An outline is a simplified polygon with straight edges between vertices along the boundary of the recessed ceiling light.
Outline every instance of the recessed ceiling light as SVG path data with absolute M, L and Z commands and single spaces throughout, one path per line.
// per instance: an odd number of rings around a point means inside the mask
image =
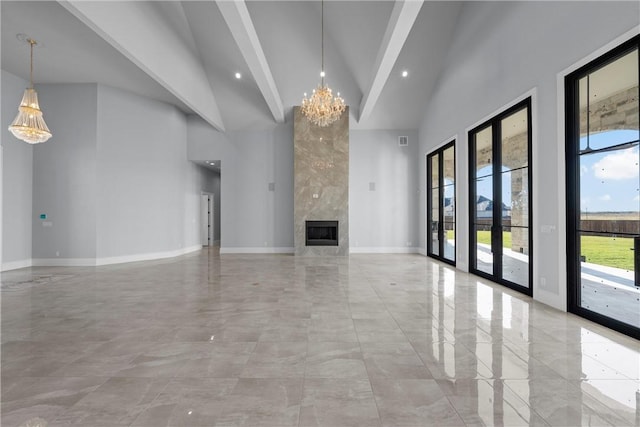
M 237 79 L 241 79 L 242 76 L 241 73 L 237 72 L 235 74 L 235 78 Z
M 403 78 L 406 78 L 408 76 L 408 72 L 407 70 L 403 70 L 401 75 L 402 75 Z

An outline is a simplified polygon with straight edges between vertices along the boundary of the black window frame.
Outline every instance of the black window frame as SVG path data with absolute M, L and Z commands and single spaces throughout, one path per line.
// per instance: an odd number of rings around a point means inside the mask
M 579 261 L 580 239 L 580 142 L 579 117 L 579 113 L 576 109 L 579 91 L 578 85 L 581 78 L 627 54 L 636 49 L 639 51 L 638 57 L 640 61 L 640 35 L 637 35 L 565 76 L 565 171 L 566 193 L 566 245 L 567 279 L 567 311 L 632 337 L 640 340 L 640 329 L 626 323 L 580 306 L 581 297 L 579 288 L 581 273 L 581 266 Z M 635 251 L 635 257 L 640 256 L 640 251 Z M 636 269 L 636 282 L 638 279 L 638 273 Z

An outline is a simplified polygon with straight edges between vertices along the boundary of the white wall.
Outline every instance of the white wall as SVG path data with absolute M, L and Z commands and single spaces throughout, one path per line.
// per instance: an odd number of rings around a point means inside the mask
M 220 160 L 222 164 L 220 182 L 220 199 L 218 203 L 221 209 L 220 216 L 220 228 L 215 237 L 220 236 L 222 252 L 291 252 L 293 245 L 293 130 L 290 124 L 278 125 L 274 130 L 256 131 L 240 131 L 223 134 L 217 131 L 196 116 L 189 116 L 188 121 L 189 160 Z M 275 183 L 275 191 L 269 191 L 269 183 Z
M 417 222 L 418 214 L 418 164 L 416 160 L 418 152 L 418 131 L 394 130 L 351 130 L 350 135 L 349 205 L 350 225 L 350 242 L 351 252 L 417 252 L 418 240 Z M 400 135 L 408 137 L 409 145 L 405 147 L 398 146 L 398 139 Z M 372 183 L 374 190 L 369 189 Z
M 33 246 L 32 256 L 34 259 L 49 260 L 58 258 L 83 260 L 94 259 L 96 255 L 96 139 L 97 84 L 50 84 L 40 86 L 38 92 L 45 119 L 53 135 L 51 139 L 35 148 L 33 159 Z M 39 214 L 47 214 L 47 220 L 39 220 Z
M 230 132 L 222 135 L 198 117 L 188 116 L 189 160 L 220 160 L 222 165 L 221 176 L 221 224 L 220 229 L 222 252 L 291 252 L 293 245 L 293 130 L 290 124 L 279 125 L 275 130 Z M 389 252 L 414 251 L 417 243 L 417 180 L 418 169 L 415 159 L 417 151 L 417 131 L 382 130 L 378 131 L 350 131 L 350 218 L 351 248 L 357 241 L 361 252 Z M 405 148 L 398 147 L 397 135 L 409 136 L 410 146 Z M 376 191 L 369 192 L 369 182 L 376 182 Z M 275 191 L 269 191 L 269 183 L 275 183 Z
M 222 208 L 225 209 L 227 188 L 236 196 L 233 223 L 236 238 L 232 246 L 244 247 L 293 248 L 293 127 L 289 124 L 277 125 L 274 130 L 260 131 L 241 131 L 227 133 L 236 151 L 236 167 L 231 170 L 223 162 L 222 179 Z M 221 231 L 223 241 L 227 231 L 226 222 Z M 274 183 L 275 191 L 269 191 L 269 183 Z
M 23 267 L 31 264 L 32 239 L 32 207 L 33 153 L 34 147 L 15 138 L 7 129 L 15 117 L 25 88 L 28 87 L 28 82 L 3 70 L 1 74 L 2 100 L 0 113 L 1 135 L 0 141 L 3 152 L 2 177 L 2 260 L 2 270 Z M 47 113 L 48 108 L 44 102 L 41 102 Z M 48 114 L 44 114 L 45 120 L 48 121 Z
M 3 245 L 7 269 L 32 265 L 90 265 L 158 258 L 176 255 L 200 248 L 200 192 L 216 190 L 215 173 L 187 160 L 187 132 L 185 115 L 173 106 L 106 86 L 93 84 L 49 84 L 38 87 L 45 118 L 54 135 L 47 143 L 32 147 L 22 143 L 15 143 L 3 132 L 2 140 L 4 151 Z M 10 104 L 18 104 L 25 82 L 3 71 L 3 111 L 8 110 Z M 39 218 L 39 214 L 47 214 L 45 221 Z
M 97 191 L 100 196 L 97 202 L 98 258 L 104 258 L 171 251 L 198 244 L 200 181 L 200 168 L 187 161 L 186 144 L 186 121 L 184 115 L 173 106 L 100 84 L 98 89 L 98 136 Z
M 634 2 L 469 2 L 464 7 L 457 26 L 457 31 L 438 85 L 430 102 L 420 129 L 420 215 L 419 224 L 420 246 L 425 248 L 425 169 L 424 154 L 457 133 L 457 174 L 458 241 L 457 264 L 460 269 L 468 269 L 468 218 L 467 133 L 470 127 L 513 102 L 527 92 L 534 91 L 533 112 L 534 155 L 532 160 L 533 188 L 534 298 L 561 309 L 566 309 L 564 234 L 563 196 L 564 172 L 558 165 L 563 156 L 564 141 L 558 138 L 558 118 L 563 116 L 558 109 L 557 74 L 637 25 L 640 17 L 639 3 Z M 543 225 L 556 226 L 555 232 L 542 234 L 539 228 Z M 538 285 L 540 277 L 545 277 L 547 285 L 543 288 Z

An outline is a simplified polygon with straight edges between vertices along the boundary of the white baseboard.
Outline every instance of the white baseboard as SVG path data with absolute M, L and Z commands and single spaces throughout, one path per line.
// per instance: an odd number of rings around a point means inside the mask
M 95 265 L 97 266 L 136 262 L 153 260 L 171 258 L 197 251 L 202 250 L 201 244 L 189 247 L 171 251 L 148 253 L 111 257 L 96 258 Z
M 220 247 L 220 254 L 293 254 L 295 251 L 295 247 Z
M 189 247 L 171 251 L 137 254 L 113 257 L 93 258 L 61 258 L 39 259 L 33 259 L 32 266 L 99 266 L 126 263 L 171 258 L 197 251 L 203 248 L 199 245 Z
M 6 271 L 24 268 L 30 267 L 34 264 L 32 259 L 24 259 L 26 260 L 21 260 L 2 263 L 1 269 L 0 271 Z
M 350 247 L 350 253 L 359 254 L 410 254 L 419 253 L 420 248 L 414 247 Z
M 33 266 L 45 266 L 49 267 L 56 266 L 70 267 L 77 266 L 96 266 L 96 259 L 92 258 L 56 258 L 42 259 L 35 258 L 37 259 L 33 259 Z
M 558 301 L 558 294 L 553 292 L 548 291 L 539 287 L 534 287 L 533 292 L 533 299 L 563 312 L 567 312 L 566 303 Z
M 418 249 L 418 253 L 422 255 L 427 256 L 427 252 L 425 248 L 419 247 L 420 248 L 416 248 Z

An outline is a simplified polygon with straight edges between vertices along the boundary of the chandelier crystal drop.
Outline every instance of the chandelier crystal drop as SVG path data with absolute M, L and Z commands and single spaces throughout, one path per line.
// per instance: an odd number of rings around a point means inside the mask
M 33 48 L 36 43 L 34 39 L 27 38 L 26 41 L 30 44 L 31 52 L 30 87 L 25 90 L 20 106 L 18 108 L 19 111 L 16 117 L 8 129 L 17 138 L 28 143 L 33 144 L 41 143 L 47 141 L 52 135 L 44 120 L 43 115 L 38 102 L 37 93 L 33 87 Z
M 322 11 L 321 26 L 322 30 L 321 41 L 322 46 L 321 57 L 322 64 L 321 77 L 321 82 L 308 99 L 306 92 L 302 101 L 301 110 L 308 120 L 320 127 L 325 127 L 338 120 L 346 108 L 344 101 L 338 92 L 336 97 L 333 96 L 332 91 L 325 83 L 324 60 L 324 3 L 322 0 Z

